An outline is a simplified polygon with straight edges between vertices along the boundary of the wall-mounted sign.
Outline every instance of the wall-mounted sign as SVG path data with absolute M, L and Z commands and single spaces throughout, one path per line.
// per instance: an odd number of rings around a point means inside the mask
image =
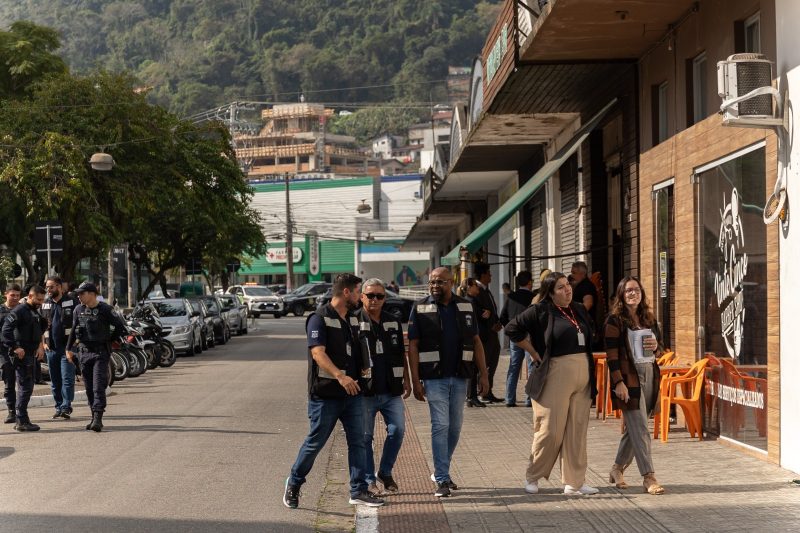
M 281 247 L 279 248 L 270 248 L 267 250 L 266 257 L 268 263 L 273 264 L 286 263 L 287 257 L 286 247 Z M 302 248 L 294 247 L 292 249 L 292 263 L 295 264 L 301 262 L 303 255 Z
M 660 298 L 667 298 L 667 283 L 668 271 L 667 252 L 662 250 L 659 254 L 659 267 L 660 271 L 659 275 L 660 279 Z
M 308 250 L 309 258 L 309 274 L 316 276 L 319 274 L 320 268 L 319 238 L 317 232 L 312 230 L 307 233 Z
M 501 33 L 498 37 L 488 55 L 486 64 L 487 74 L 486 85 L 490 83 L 500 66 L 503 58 L 508 50 L 508 25 L 504 24 L 502 28 Z

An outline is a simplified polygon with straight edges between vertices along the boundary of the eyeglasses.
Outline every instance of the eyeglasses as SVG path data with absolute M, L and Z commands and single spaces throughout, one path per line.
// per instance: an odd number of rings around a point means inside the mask
M 365 296 L 370 300 L 376 299 L 380 301 L 385 299 L 385 294 L 381 293 L 364 293 L 364 297 Z
M 428 283 L 429 286 L 443 286 L 447 285 L 450 281 L 451 280 L 430 280 Z
M 641 293 L 641 290 L 638 288 L 627 288 L 629 289 L 625 289 L 625 293 L 628 294 L 637 294 Z

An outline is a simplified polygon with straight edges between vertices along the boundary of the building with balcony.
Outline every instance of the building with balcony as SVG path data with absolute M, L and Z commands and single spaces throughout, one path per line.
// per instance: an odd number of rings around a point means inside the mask
M 326 132 L 326 122 L 335 112 L 320 104 L 299 103 L 275 105 L 261 113 L 264 124 L 257 135 L 238 135 L 234 137 L 237 158 L 251 180 L 266 180 L 282 178 L 285 173 L 293 175 L 317 175 L 376 176 L 380 174 L 379 161 L 371 152 L 358 147 L 355 138 Z

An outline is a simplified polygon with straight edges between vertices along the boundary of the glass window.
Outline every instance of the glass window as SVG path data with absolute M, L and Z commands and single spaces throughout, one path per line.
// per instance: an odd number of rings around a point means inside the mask
M 762 220 L 766 191 L 765 149 L 762 145 L 699 173 L 700 213 L 700 280 L 703 307 L 704 349 L 722 361 L 721 365 L 710 368 L 706 389 L 707 399 L 712 408 L 707 409 L 705 427 L 711 431 L 761 449 L 766 449 L 767 351 L 767 229 Z
M 757 13 L 744 22 L 744 35 L 745 53 L 761 53 L 760 44 L 760 13 Z
M 667 130 L 667 97 L 668 83 L 664 82 L 658 86 L 658 92 L 657 90 L 658 98 L 657 104 L 658 114 L 658 143 L 662 142 L 667 139 L 668 135 Z
M 159 317 L 173 317 L 184 316 L 187 314 L 186 309 L 182 300 L 163 300 L 148 302 L 154 306 L 157 312 Z
M 693 105 L 693 123 L 701 122 L 707 115 L 707 64 L 705 51 L 693 59 L 692 70 L 692 83 Z

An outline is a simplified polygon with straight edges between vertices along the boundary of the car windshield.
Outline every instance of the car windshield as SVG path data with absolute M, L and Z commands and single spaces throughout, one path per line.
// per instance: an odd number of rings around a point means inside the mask
M 293 293 L 294 294 L 300 295 L 308 293 L 310 290 L 316 286 L 316 284 L 305 284 L 296 289 Z
M 265 287 L 244 287 L 244 293 L 248 296 L 271 296 L 273 295 L 272 291 Z
M 214 314 L 218 314 L 219 310 L 217 304 L 216 299 L 212 298 L 205 298 L 203 300 L 211 313 Z
M 190 303 L 194 311 L 200 313 L 202 309 L 201 306 L 200 302 L 196 300 L 192 301 L 190 299 Z
M 186 316 L 187 312 L 186 308 L 182 300 L 163 300 L 161 301 L 147 302 L 153 305 L 157 311 L 160 317 L 171 317 Z
M 238 301 L 234 296 L 225 295 L 219 297 L 224 309 L 230 309 L 234 307 Z

